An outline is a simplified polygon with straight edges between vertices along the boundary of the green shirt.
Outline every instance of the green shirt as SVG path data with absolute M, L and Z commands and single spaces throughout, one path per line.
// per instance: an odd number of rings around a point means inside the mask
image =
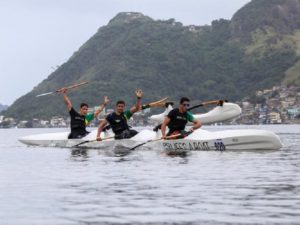
M 195 120 L 194 116 L 191 112 L 187 111 L 187 119 L 189 122 L 193 122 Z
M 87 126 L 94 118 L 94 113 L 90 113 L 92 114 L 87 114 L 85 117 L 85 125 Z
M 126 110 L 125 112 L 124 110 L 124 115 L 127 121 L 131 118 L 133 114 L 132 114 L 130 110 Z

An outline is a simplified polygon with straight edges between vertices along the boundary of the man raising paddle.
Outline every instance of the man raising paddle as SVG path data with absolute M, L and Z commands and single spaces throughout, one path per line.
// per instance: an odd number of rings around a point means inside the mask
M 185 131 L 185 127 L 188 121 L 193 123 L 193 125 L 190 130 L 192 132 L 196 129 L 200 128 L 201 124 L 200 120 L 194 118 L 193 114 L 186 110 L 189 108 L 189 104 L 190 100 L 186 97 L 182 97 L 180 101 L 180 103 L 179 108 L 176 108 L 170 111 L 168 115 L 165 118 L 163 122 L 161 127 L 162 137 L 164 140 L 166 137 L 166 128 L 168 125 L 169 131 L 167 135 L 167 136 L 171 136 L 177 134 L 183 134 L 178 137 L 184 137 L 186 132 Z
M 70 139 L 77 139 L 81 138 L 85 136 L 89 133 L 86 129 L 86 127 L 90 121 L 91 121 L 96 117 L 99 115 L 99 114 L 109 102 L 109 100 L 107 96 L 104 97 L 104 101 L 95 112 L 91 114 L 87 114 L 88 109 L 88 105 L 85 103 L 81 103 L 80 105 L 80 109 L 79 113 L 75 111 L 70 100 L 67 96 L 66 94 L 67 90 L 67 88 L 63 88 L 58 91 L 58 92 L 62 94 L 65 103 L 69 112 L 71 119 L 70 125 L 71 127 L 71 132 L 68 137 Z
M 133 114 L 141 109 L 141 101 L 142 95 L 143 93 L 141 89 L 137 89 L 136 94 L 137 100 L 135 106 L 134 106 L 129 110 L 125 110 L 125 102 L 122 100 L 117 101 L 115 111 L 107 116 L 99 125 L 97 135 L 97 140 L 101 142 L 101 139 L 100 135 L 104 127 L 109 123 L 115 135 L 115 139 L 127 139 L 132 137 L 138 133 L 138 132 L 134 130 L 129 128 L 128 124 L 128 120 L 131 118 Z

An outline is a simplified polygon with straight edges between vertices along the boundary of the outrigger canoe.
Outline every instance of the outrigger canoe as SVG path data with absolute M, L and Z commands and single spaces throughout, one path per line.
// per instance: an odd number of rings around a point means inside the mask
M 190 151 L 211 151 L 240 150 L 276 150 L 282 147 L 281 141 L 277 135 L 270 131 L 250 129 L 236 130 L 218 131 L 212 132 L 201 129 L 198 129 L 184 139 L 171 140 L 167 140 L 161 141 L 156 144 L 155 148 L 161 148 L 168 152 L 169 151 L 173 152 Z
M 241 114 L 242 111 L 240 107 L 236 104 L 228 102 L 224 102 L 222 106 L 218 106 L 214 108 L 208 112 L 203 114 L 196 114 L 194 115 L 196 119 L 200 119 L 202 124 L 206 125 L 207 124 L 215 123 L 230 120 L 237 117 Z M 162 123 L 164 118 L 173 108 L 170 104 L 163 113 L 157 115 L 153 115 L 149 117 L 149 119 L 158 123 Z
M 275 150 L 280 149 L 282 145 L 278 136 L 274 132 L 262 130 L 246 129 L 242 130 L 208 131 L 202 129 L 198 129 L 183 139 L 171 140 L 163 140 L 150 142 L 145 145 L 150 148 L 156 148 L 163 149 L 166 151 L 173 151 L 177 152 L 186 151 L 204 151 L 247 150 Z M 100 142 L 95 141 L 97 131 L 95 129 L 88 135 L 82 139 L 68 139 L 69 132 L 50 133 L 33 135 L 26 136 L 19 139 L 19 141 L 27 145 L 34 146 L 69 147 L 73 147 L 79 143 L 88 142 L 81 145 L 79 147 L 100 149 L 111 148 L 117 145 L 121 144 L 128 147 L 132 147 L 138 144 L 159 138 L 162 135 L 160 131 L 155 132 L 155 131 L 145 129 L 139 132 L 137 135 L 130 139 L 118 140 L 113 139 L 113 134 L 110 132 L 105 132 L 101 133 L 102 139 L 109 138 Z M 224 103 L 223 106 L 218 106 L 207 113 L 195 116 L 201 120 L 202 124 L 208 124 L 228 120 L 236 117 L 240 115 L 241 111 L 240 107 L 233 103 Z M 150 119 L 160 123 L 166 114 L 172 109 L 169 105 L 163 114 L 151 116 Z

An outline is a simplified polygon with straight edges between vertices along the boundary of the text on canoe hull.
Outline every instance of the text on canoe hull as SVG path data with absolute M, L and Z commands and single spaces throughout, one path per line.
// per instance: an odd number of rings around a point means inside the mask
M 182 142 L 167 142 L 163 143 L 163 148 L 166 150 L 201 150 L 206 151 L 213 150 L 222 151 L 226 149 L 226 147 L 222 141 L 221 140 L 217 140 L 214 142 L 214 146 L 209 146 L 209 143 L 207 142 L 188 142 L 190 143 Z

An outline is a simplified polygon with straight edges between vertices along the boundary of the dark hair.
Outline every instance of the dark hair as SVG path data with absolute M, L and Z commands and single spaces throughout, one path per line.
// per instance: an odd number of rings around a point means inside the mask
M 189 102 L 190 102 L 190 99 L 186 97 L 182 97 L 180 100 L 180 104 L 181 104 L 186 101 Z
M 118 100 L 116 104 L 116 106 L 120 104 L 121 104 L 125 105 L 125 101 L 121 100 Z
M 81 103 L 80 105 L 80 109 L 81 108 L 85 106 L 88 107 L 88 104 L 86 103 Z

